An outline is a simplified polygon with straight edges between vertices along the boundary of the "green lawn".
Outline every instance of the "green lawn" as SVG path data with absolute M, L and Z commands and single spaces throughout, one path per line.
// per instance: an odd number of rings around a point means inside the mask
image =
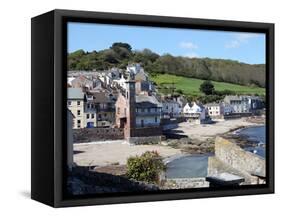
M 199 79 L 190 78 L 179 76 L 172 75 L 168 74 L 159 74 L 159 75 L 152 77 L 149 78 L 158 84 L 159 88 L 161 85 L 162 87 L 167 86 L 172 86 L 164 83 L 175 83 L 175 87 L 176 89 L 180 89 L 185 93 L 183 94 L 192 95 L 201 95 L 199 88 L 203 80 Z M 216 90 L 220 91 L 225 90 L 229 90 L 234 91 L 238 94 L 257 94 L 261 95 L 265 94 L 265 90 L 264 88 L 254 87 L 245 86 L 228 83 L 223 82 L 219 82 L 211 81 L 214 85 Z

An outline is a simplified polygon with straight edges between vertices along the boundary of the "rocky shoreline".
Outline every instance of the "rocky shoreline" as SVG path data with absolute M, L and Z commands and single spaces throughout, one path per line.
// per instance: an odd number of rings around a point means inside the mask
M 262 126 L 265 124 L 265 117 L 261 116 L 253 116 L 255 117 L 250 117 L 246 118 L 246 121 L 250 124 L 248 125 L 243 125 L 232 128 L 226 132 L 212 136 L 203 140 L 202 140 L 195 138 L 191 138 L 187 136 L 183 138 L 177 139 L 167 139 L 164 143 L 164 145 L 166 145 L 176 149 L 180 149 L 183 154 L 213 154 L 214 152 L 215 137 L 217 136 L 221 136 L 234 142 L 242 148 L 256 147 L 258 142 L 260 141 L 256 141 L 250 140 L 248 136 L 244 135 L 238 135 L 237 132 L 243 129 Z

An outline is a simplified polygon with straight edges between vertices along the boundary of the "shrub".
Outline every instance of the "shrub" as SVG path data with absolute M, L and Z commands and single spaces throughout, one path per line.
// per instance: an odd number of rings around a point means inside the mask
M 165 166 L 159 154 L 155 151 L 148 151 L 139 156 L 137 156 L 128 158 L 127 163 L 127 170 L 128 168 L 127 176 L 132 179 L 134 179 L 138 181 L 144 181 L 150 183 L 157 183 L 159 179 L 159 173 L 165 170 Z

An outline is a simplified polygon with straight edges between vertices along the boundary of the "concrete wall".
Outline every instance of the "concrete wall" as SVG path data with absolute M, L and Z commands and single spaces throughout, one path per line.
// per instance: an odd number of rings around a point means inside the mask
M 124 139 L 124 130 L 120 128 L 86 128 L 84 129 L 74 129 L 73 132 L 73 142 L 76 143 L 88 142 L 97 141 L 111 140 Z
M 265 160 L 259 156 L 250 152 L 244 150 L 232 142 L 221 137 L 217 137 L 215 143 L 215 158 L 209 158 L 208 171 L 209 176 L 217 173 L 226 172 L 239 175 L 244 177 L 247 183 L 256 184 L 260 181 L 253 175 L 257 175 L 265 177 L 266 175 L 266 167 Z

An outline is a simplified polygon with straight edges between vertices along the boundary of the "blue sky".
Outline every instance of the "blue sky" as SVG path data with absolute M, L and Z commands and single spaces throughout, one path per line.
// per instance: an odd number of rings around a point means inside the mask
M 265 63 L 265 34 L 218 31 L 184 29 L 166 28 L 146 27 L 119 25 L 77 23 L 72 22 L 68 24 L 68 52 L 72 52 L 79 49 L 82 49 L 86 51 L 101 50 L 109 48 L 114 42 L 123 42 L 128 43 L 132 46 L 133 50 L 140 50 L 147 48 L 161 55 L 167 53 L 177 56 L 198 57 L 204 57 L 236 60 L 242 62 L 252 64 L 258 64 Z

